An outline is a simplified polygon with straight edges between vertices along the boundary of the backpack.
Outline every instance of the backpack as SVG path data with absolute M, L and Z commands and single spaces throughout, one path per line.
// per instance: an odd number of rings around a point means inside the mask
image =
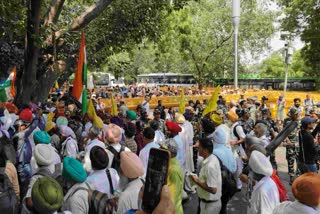
M 120 151 L 119 152 L 111 146 L 108 146 L 107 148 L 114 156 L 111 166 L 111 168 L 114 168 L 119 174 L 120 170 L 120 153 L 124 151 L 125 150 L 125 146 L 121 145 Z
M 86 184 L 88 188 L 80 187 L 75 190 L 74 191 L 69 197 L 73 196 L 76 192 L 80 190 L 84 190 L 88 192 L 88 196 L 89 210 L 88 214 L 109 214 L 116 213 L 118 204 L 118 198 L 108 198 L 108 195 L 99 191 L 95 190 L 91 190 L 91 189 L 87 182 Z
M 234 128 L 233 130 L 233 134 L 236 136 L 237 140 L 240 140 L 240 136 L 238 134 L 236 130 L 237 127 L 241 125 L 237 124 Z
M 106 172 L 108 178 L 110 190 L 111 195 L 115 194 L 114 193 L 114 190 L 111 176 L 110 171 L 107 167 Z
M 232 173 L 225 167 L 220 159 L 216 156 L 219 161 L 220 165 L 222 182 L 222 192 L 221 201 L 227 203 L 233 196 L 237 191 L 237 184 L 235 179 Z
M 18 213 L 17 207 L 18 201 L 12 185 L 8 177 L 5 173 L 5 168 L 0 168 L 0 207 L 1 213 L 7 213 L 9 214 Z

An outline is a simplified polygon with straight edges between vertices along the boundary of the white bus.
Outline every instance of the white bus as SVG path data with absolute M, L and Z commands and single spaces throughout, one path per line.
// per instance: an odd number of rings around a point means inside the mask
M 95 72 L 91 74 L 93 74 L 94 84 L 98 86 L 121 86 L 119 87 L 125 86 L 124 79 L 124 77 L 119 77 L 117 81 L 113 75 L 109 73 L 99 72 Z
M 193 86 L 197 84 L 193 75 L 191 74 L 171 73 L 151 73 L 147 74 L 142 74 L 137 76 L 137 86 L 146 86 L 150 87 L 157 86 L 184 86 L 189 87 Z

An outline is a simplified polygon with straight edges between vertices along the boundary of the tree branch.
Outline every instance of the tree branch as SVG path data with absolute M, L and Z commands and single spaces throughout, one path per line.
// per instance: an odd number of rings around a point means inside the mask
M 191 52 L 191 56 L 196 66 L 198 72 L 199 70 L 200 72 L 200 68 L 195 57 L 195 55 L 191 48 L 189 48 L 187 49 Z
M 44 21 L 44 25 L 49 25 L 47 24 L 55 23 L 57 22 L 62 10 L 62 8 L 64 4 L 65 0 L 52 0 L 51 4 L 45 19 Z
M 232 32 L 230 35 L 223 39 L 220 43 L 221 44 L 219 44 L 209 52 L 205 59 L 205 62 L 207 62 L 211 55 L 217 50 L 221 47 L 223 46 L 223 44 L 229 40 L 233 34 Z
M 77 31 L 81 29 L 91 22 L 94 19 L 99 16 L 106 7 L 111 4 L 113 0 L 100 0 L 99 2 L 95 3 L 92 5 L 83 13 L 74 20 L 69 29 L 69 31 Z

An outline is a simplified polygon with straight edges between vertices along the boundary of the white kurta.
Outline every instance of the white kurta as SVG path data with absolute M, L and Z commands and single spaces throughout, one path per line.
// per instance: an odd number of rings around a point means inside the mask
M 242 182 L 239 177 L 242 172 L 243 168 L 243 161 L 241 157 L 240 157 L 238 153 L 239 151 L 240 155 L 244 155 L 245 153 L 244 149 L 243 149 L 242 145 L 233 145 L 231 148 L 234 156 L 236 160 L 237 164 L 237 169 L 235 173 L 234 172 L 234 176 L 237 182 L 237 188 L 240 189 L 242 188 Z M 240 138 L 245 138 L 246 136 L 243 130 L 243 129 L 239 123 L 238 121 L 231 126 L 230 131 L 231 140 L 238 140 L 236 136 L 234 134 L 234 130 L 236 127 L 236 132 L 237 132 Z
M 139 200 L 139 192 L 143 184 L 142 180 L 138 178 L 136 180 L 132 181 L 127 185 L 122 193 L 120 193 L 117 212 L 118 214 L 122 214 L 131 209 L 139 209 L 138 198 Z
M 77 157 L 77 155 L 79 151 L 77 143 L 77 141 L 71 137 L 68 137 L 62 144 L 62 148 L 61 152 L 63 156 L 64 157 L 68 156 L 72 157 L 76 159 Z
M 279 193 L 277 187 L 275 183 L 269 176 L 265 176 L 254 186 L 250 202 L 250 207 L 248 210 L 248 214 L 270 214 L 272 213 L 274 208 L 280 203 Z
M 309 206 L 303 204 L 297 201 L 291 202 L 292 201 L 287 201 L 280 204 L 273 210 L 273 214 L 318 214 L 320 213 L 320 209 L 316 210 L 316 209 Z
M 98 139 L 96 138 L 97 139 L 89 140 L 88 139 L 88 144 L 86 145 L 85 150 L 86 154 L 88 151 L 90 154 L 91 149 L 95 146 L 98 146 L 104 149 L 105 149 L 106 145 L 105 147 L 105 144 Z
M 159 144 L 164 141 L 165 141 L 166 137 L 165 139 L 165 136 L 163 132 L 159 130 L 156 130 L 155 133 L 154 142 Z
M 87 183 L 77 183 L 71 187 L 68 191 L 64 197 L 64 203 L 62 207 L 62 210 L 67 210 L 73 212 L 71 213 L 84 214 L 88 214 L 89 212 L 88 192 L 89 191 L 84 190 L 80 190 L 76 191 L 77 189 L 82 188 L 88 189 L 88 186 L 85 184 Z M 91 189 L 93 188 L 89 185 Z
M 183 149 L 184 147 L 185 159 L 186 157 L 185 163 L 183 167 L 184 170 L 189 172 L 193 172 L 194 171 L 193 156 L 193 147 L 192 149 L 193 144 L 194 132 L 192 124 L 188 121 L 186 121 L 182 124 L 179 124 L 182 129 L 182 130 L 179 134 L 180 137 L 183 142 L 184 145 Z

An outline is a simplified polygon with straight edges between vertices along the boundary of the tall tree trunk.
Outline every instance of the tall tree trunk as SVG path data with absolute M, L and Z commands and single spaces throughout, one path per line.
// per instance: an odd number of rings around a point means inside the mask
M 199 82 L 198 86 L 199 90 L 202 90 L 203 86 L 203 80 L 202 75 L 203 71 L 202 73 L 202 68 L 199 67 L 198 70 L 198 74 Z
M 32 94 L 34 90 L 37 83 L 36 78 L 37 71 L 38 67 L 39 49 L 37 42 L 39 38 L 40 14 L 41 0 L 31 0 L 27 2 L 28 11 L 27 24 L 27 32 L 25 48 L 24 65 L 24 69 L 21 75 L 17 75 L 17 95 L 15 99 L 15 103 L 19 106 L 21 106 L 24 104 L 28 104 L 29 101 L 32 100 Z

